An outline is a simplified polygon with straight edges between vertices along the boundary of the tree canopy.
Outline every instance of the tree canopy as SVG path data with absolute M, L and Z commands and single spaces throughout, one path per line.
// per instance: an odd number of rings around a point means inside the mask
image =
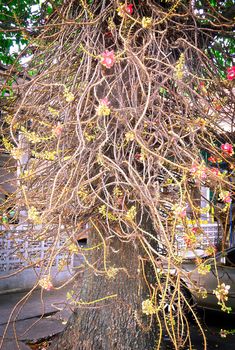
M 13 64 L 19 53 L 29 42 L 31 36 L 36 36 L 38 32 L 37 26 L 43 25 L 47 16 L 49 16 L 60 2 L 59 0 L 48 1 L 36 0 L 18 0 L 4 1 L 0 0 L 0 62 L 4 64 Z
M 5 106 L 2 130 L 2 143 L 4 148 L 16 161 L 18 168 L 18 188 L 1 207 L 3 211 L 13 207 L 17 213 L 26 208 L 29 215 L 24 218 L 31 228 L 25 232 L 26 240 L 29 234 L 36 240 L 51 238 L 54 243 L 62 236 L 67 238 L 64 245 L 65 261 L 74 252 L 78 252 L 77 241 L 84 231 L 93 237 L 91 249 L 97 259 L 89 258 L 83 250 L 86 266 L 90 273 L 104 277 L 114 286 L 119 274 L 133 275 L 122 253 L 127 244 L 138 262 L 138 285 L 145 285 L 148 293 L 138 295 L 138 302 L 133 303 L 127 298 L 135 329 L 148 327 L 144 323 L 166 328 L 176 350 L 188 340 L 189 333 L 187 320 L 180 307 L 175 318 L 165 314 L 163 303 L 156 300 L 159 290 L 164 298 L 162 278 L 173 285 L 172 299 L 177 294 L 180 300 L 186 299 L 181 291 L 182 278 L 188 278 L 181 267 L 182 261 L 175 244 L 177 236 L 183 229 L 184 251 L 191 250 L 195 252 L 202 239 L 207 240 L 207 254 L 215 257 L 216 248 L 210 242 L 202 226 L 202 216 L 207 212 L 208 222 L 216 219 L 222 231 L 222 250 L 226 246 L 229 232 L 229 211 L 234 192 L 234 162 L 233 137 L 235 68 L 232 64 L 233 56 L 233 4 L 229 1 L 144 1 L 120 2 L 107 0 L 79 1 L 74 0 L 62 3 L 32 38 L 27 49 L 33 51 L 33 57 L 27 68 L 30 76 L 15 87 Z M 45 289 L 52 286 L 51 269 L 57 253 L 53 245 L 48 253 L 48 260 L 42 263 L 38 283 Z M 113 295 L 96 295 L 96 300 L 115 298 L 116 305 L 125 305 L 125 299 L 117 284 Z M 210 188 L 211 196 L 207 200 L 207 206 L 202 208 L 195 193 L 200 193 L 202 187 Z M 195 261 L 199 273 L 206 274 L 211 267 L 196 255 Z M 66 349 L 81 349 L 80 341 L 68 336 Z M 222 297 L 218 301 L 224 311 L 231 311 Z M 178 278 L 174 279 L 169 273 L 169 267 L 176 269 Z M 88 343 L 87 349 L 95 348 L 95 343 Z M 38 261 L 29 260 L 30 265 L 37 265 Z M 146 264 L 150 265 L 151 273 L 146 272 Z M 168 270 L 162 267 L 167 260 Z M 156 349 L 160 348 L 161 336 Z M 207 291 L 197 290 L 201 294 Z

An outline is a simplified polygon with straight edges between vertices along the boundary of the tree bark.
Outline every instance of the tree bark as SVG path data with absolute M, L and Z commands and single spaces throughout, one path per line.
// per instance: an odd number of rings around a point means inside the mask
M 126 242 L 122 242 L 115 236 L 109 243 L 107 250 L 107 271 L 112 268 L 119 269 L 115 277 L 108 277 L 107 273 L 94 273 L 90 268 L 86 270 L 80 298 L 84 302 L 98 301 L 88 305 L 81 304 L 71 318 L 64 332 L 52 349 L 75 350 L 148 350 L 153 349 L 156 342 L 157 328 L 155 322 L 150 322 L 150 318 L 145 318 L 141 311 L 141 305 L 143 300 L 147 298 L 148 293 L 148 289 L 144 281 L 140 261 L 140 250 L 134 241 Z M 90 264 L 91 262 L 95 268 L 104 271 L 104 249 L 92 249 L 92 254 L 88 258 Z M 90 246 L 95 246 L 98 242 L 97 237 L 93 236 L 90 240 Z M 149 270 L 146 274 L 152 274 Z M 109 297 L 115 295 L 115 297 Z

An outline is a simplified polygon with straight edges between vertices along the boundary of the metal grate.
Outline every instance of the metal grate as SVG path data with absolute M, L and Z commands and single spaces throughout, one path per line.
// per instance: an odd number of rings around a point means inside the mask
M 217 223 L 211 224 L 202 224 L 200 225 L 200 229 L 202 229 L 202 233 L 195 235 L 196 239 L 196 243 L 194 244 L 194 248 L 199 249 L 205 249 L 210 246 L 215 246 L 220 242 L 221 238 L 221 228 Z M 187 249 L 187 245 L 185 241 L 185 231 L 183 226 L 177 226 L 177 229 L 175 239 L 177 247 L 178 250 L 182 250 Z M 189 229 L 194 226 L 189 225 Z
M 2 227 L 0 227 L 0 273 L 5 275 L 9 272 L 13 272 L 26 267 L 34 265 L 34 268 L 46 266 L 50 256 L 50 248 L 54 247 L 54 242 L 52 238 L 50 238 L 47 240 L 39 241 L 31 239 L 22 239 L 31 236 L 27 233 L 30 228 L 26 226 L 16 227 L 12 227 L 11 230 L 7 231 Z M 65 259 L 65 254 L 61 249 L 64 245 L 66 241 L 63 237 L 56 243 L 55 252 L 59 252 L 56 255 L 52 264 L 53 268 L 58 269 L 61 261 Z M 74 257 L 72 255 L 66 258 L 66 264 L 68 268 L 73 267 L 73 263 Z

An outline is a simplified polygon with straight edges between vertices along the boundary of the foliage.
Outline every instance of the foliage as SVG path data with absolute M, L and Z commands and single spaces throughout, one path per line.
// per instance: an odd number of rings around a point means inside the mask
M 18 51 L 23 49 L 29 42 L 30 35 L 37 36 L 38 31 L 36 28 L 37 25 L 42 25 L 45 21 L 45 17 L 51 14 L 55 6 L 60 4 L 59 0 L 48 1 L 36 0 L 15 0 L 7 1 L 1 0 L 0 3 L 0 62 L 4 64 L 12 64 L 18 55 Z

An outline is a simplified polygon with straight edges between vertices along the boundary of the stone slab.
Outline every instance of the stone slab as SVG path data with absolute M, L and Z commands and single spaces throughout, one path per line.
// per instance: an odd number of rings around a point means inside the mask
M 22 293 L 16 293 L 4 294 L 0 296 L 0 325 L 7 323 L 12 311 L 15 306 L 19 303 L 10 320 L 22 320 L 39 316 L 55 312 L 59 309 L 63 308 L 66 303 L 66 294 L 72 287 L 71 285 L 59 290 L 43 291 L 37 290 L 30 294 L 27 300 L 23 298 L 28 294 L 26 292 Z
M 15 331 L 18 339 L 22 341 L 23 340 L 28 340 L 32 341 L 40 339 L 49 337 L 59 333 L 64 329 L 65 325 L 59 320 L 47 318 L 39 319 L 41 318 L 33 318 L 31 319 L 22 320 L 14 322 L 10 322 L 5 335 L 5 339 L 14 341 L 15 337 Z M 6 325 L 0 325 L 0 337 L 2 337 L 5 329 Z
M 13 341 L 5 339 L 4 339 L 1 349 L 2 350 L 30 350 L 30 347 L 29 347 L 25 344 L 20 341 L 16 342 L 16 340 L 11 340 Z M 2 339 L 0 337 L 0 345 Z

